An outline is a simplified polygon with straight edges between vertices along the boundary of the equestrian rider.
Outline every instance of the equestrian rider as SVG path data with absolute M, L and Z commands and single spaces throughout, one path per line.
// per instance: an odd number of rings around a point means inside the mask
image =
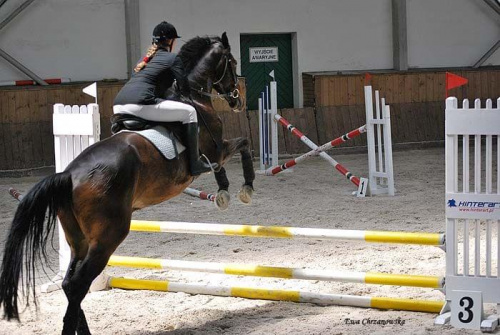
M 194 107 L 181 102 L 163 99 L 168 88 L 170 88 L 175 80 L 182 96 L 190 97 L 190 88 L 181 59 L 176 54 L 172 52 L 177 38 L 180 38 L 174 26 L 164 20 L 154 28 L 152 45 L 147 52 L 146 56 L 137 64 L 130 79 L 119 92 L 114 101 L 113 112 L 117 114 L 131 114 L 147 120 L 162 122 L 182 122 L 185 128 L 187 147 L 189 158 L 191 174 L 195 176 L 208 172 L 217 167 L 217 164 L 209 164 L 201 160 L 199 154 L 197 114 Z

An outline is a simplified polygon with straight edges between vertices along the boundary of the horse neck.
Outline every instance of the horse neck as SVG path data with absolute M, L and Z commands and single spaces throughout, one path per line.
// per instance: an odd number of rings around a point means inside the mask
M 219 117 L 213 107 L 211 97 L 206 96 L 199 94 L 197 91 L 193 91 L 191 96 L 198 112 L 198 123 L 200 124 L 200 136 L 205 140 L 200 142 L 202 152 L 209 153 L 216 148 L 213 145 L 213 139 L 221 144 L 222 138 L 222 123 Z M 203 83 L 206 86 L 203 86 L 205 91 L 208 84 L 208 80 L 198 80 L 193 83 L 190 82 L 192 88 L 197 90 L 200 89 L 199 85 Z M 215 150 L 211 156 L 211 160 L 215 160 Z M 212 140 L 212 134 L 214 137 Z
M 205 70 L 205 72 L 198 72 L 196 68 L 195 70 L 188 75 L 188 79 L 192 90 L 191 95 L 193 99 L 196 103 L 198 108 L 202 109 L 208 113 L 213 113 L 214 111 L 211 97 L 203 95 L 197 92 L 200 90 L 207 93 L 211 93 L 212 92 L 207 92 L 209 87 L 209 82 L 213 82 L 212 78 L 207 74 L 208 70 Z

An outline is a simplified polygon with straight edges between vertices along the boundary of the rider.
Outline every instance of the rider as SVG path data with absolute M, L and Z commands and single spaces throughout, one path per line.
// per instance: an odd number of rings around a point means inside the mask
M 186 77 L 181 59 L 176 54 L 172 53 L 178 35 L 174 26 L 164 20 L 154 28 L 152 45 L 148 50 L 146 55 L 136 66 L 130 79 L 119 92 L 114 101 L 113 112 L 117 114 L 131 114 L 147 120 L 163 122 L 181 122 L 185 127 L 191 174 L 196 176 L 216 168 L 217 164 L 209 164 L 201 160 L 199 154 L 197 114 L 194 107 L 181 102 L 163 99 L 168 88 L 172 86 L 175 79 L 182 95 L 189 97 L 190 93 L 189 83 Z

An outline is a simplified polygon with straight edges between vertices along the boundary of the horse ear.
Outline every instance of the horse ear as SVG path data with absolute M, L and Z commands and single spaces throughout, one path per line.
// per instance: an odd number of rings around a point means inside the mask
M 225 31 L 222 35 L 221 39 L 222 43 L 225 48 L 229 48 L 230 47 L 229 44 L 228 38 L 226 33 Z

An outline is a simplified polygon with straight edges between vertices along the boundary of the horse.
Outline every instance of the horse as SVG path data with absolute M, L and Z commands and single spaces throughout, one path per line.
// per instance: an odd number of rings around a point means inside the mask
M 22 276 L 28 305 L 31 289 L 36 305 L 35 288 L 35 264 L 39 258 L 47 262 L 46 244 L 52 239 L 58 216 L 71 251 L 70 263 L 62 284 L 68 303 L 63 322 L 62 334 L 91 334 L 81 304 L 89 289 L 92 282 L 105 268 L 110 257 L 129 233 L 132 213 L 137 210 L 160 203 L 180 194 L 196 178 L 190 175 L 187 153 L 182 152 L 177 159 L 166 160 L 148 140 L 133 132 L 120 132 L 85 149 L 65 170 L 42 179 L 23 198 L 18 207 L 6 242 L 0 277 L 0 305 L 4 310 L 4 318 L 19 320 L 18 301 L 19 280 Z M 192 91 L 191 97 L 202 121 L 200 125 L 200 151 L 212 162 L 217 162 L 221 168 L 214 173 L 221 193 L 227 192 L 229 185 L 223 166 L 236 152 L 240 151 L 245 180 L 239 199 L 248 203 L 251 198 L 255 176 L 247 138 L 241 137 L 227 140 L 222 138 L 222 122 L 211 105 L 212 88 L 235 110 L 241 108 L 242 102 L 237 87 L 236 62 L 232 54 L 227 36 L 224 32 L 221 37 L 215 36 L 196 37 L 186 42 L 179 51 Z

